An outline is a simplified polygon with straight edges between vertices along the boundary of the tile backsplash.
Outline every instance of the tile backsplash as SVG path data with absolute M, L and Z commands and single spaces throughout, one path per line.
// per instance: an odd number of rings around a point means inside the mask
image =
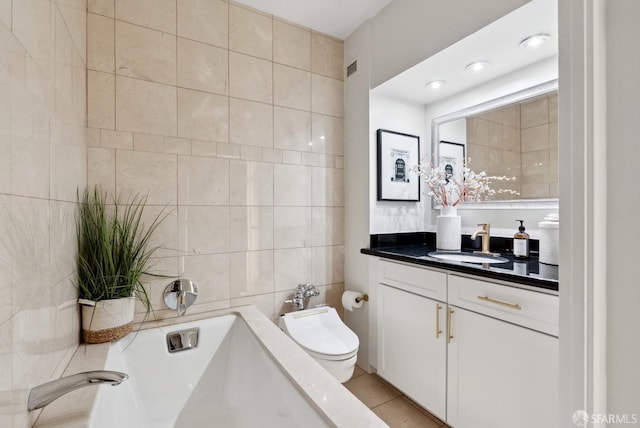
M 73 283 L 75 243 L 75 212 L 76 188 L 85 185 L 87 172 L 86 115 L 86 0 L 22 0 L 2 3 L 0 7 L 0 102 L 0 275 L 3 279 L 0 285 L 0 361 L 0 426 L 15 427 L 30 426 L 38 413 L 27 414 L 24 399 L 28 388 L 60 376 L 78 343 L 79 329 L 76 288 Z
M 149 4 L 135 0 L 95 1 L 88 2 L 87 66 L 88 70 L 88 181 L 119 192 L 149 192 L 149 202 L 158 210 L 164 207 L 170 214 L 155 240 L 164 248 L 156 260 L 158 273 L 192 278 L 201 290 L 191 312 L 223 308 L 253 303 L 272 319 L 291 308 L 283 303 L 299 282 L 314 283 L 322 292 L 317 301 L 339 306 L 343 283 L 344 178 L 343 169 L 343 42 L 232 2 L 217 0 L 165 0 Z M 165 310 L 161 292 L 170 279 L 152 279 L 150 285 L 156 318 L 175 317 L 175 312 Z

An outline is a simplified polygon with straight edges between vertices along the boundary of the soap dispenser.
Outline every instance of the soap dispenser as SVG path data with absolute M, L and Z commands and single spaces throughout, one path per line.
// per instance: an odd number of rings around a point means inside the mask
M 519 231 L 514 235 L 513 248 L 515 259 L 520 260 L 524 260 L 529 258 L 529 234 L 525 232 L 525 228 L 523 224 L 524 220 L 515 220 L 520 222 Z

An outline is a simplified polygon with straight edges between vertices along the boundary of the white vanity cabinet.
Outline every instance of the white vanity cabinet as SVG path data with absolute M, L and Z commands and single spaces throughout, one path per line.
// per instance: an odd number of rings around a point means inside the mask
M 451 337 L 448 344 L 447 407 L 447 423 L 456 428 L 536 428 L 553 425 L 558 413 L 558 338 L 549 334 L 557 334 L 558 300 L 555 296 L 472 279 L 449 275 L 448 280 L 451 315 L 450 333 Z
M 443 420 L 446 415 L 446 328 L 446 274 L 444 273 L 381 260 L 379 265 L 378 312 L 378 374 L 405 393 L 405 394 Z
M 551 294 L 482 280 L 471 277 L 380 259 L 378 264 L 377 349 L 378 374 L 454 428 L 538 428 L 555 422 L 558 409 L 558 296 Z

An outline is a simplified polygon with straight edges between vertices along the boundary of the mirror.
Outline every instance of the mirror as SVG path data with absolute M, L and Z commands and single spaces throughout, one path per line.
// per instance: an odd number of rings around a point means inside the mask
M 491 187 L 517 191 L 519 195 L 507 193 L 493 195 L 485 201 L 462 205 L 458 208 L 476 209 L 481 208 L 511 208 L 516 205 L 521 208 L 523 202 L 542 207 L 558 207 L 558 182 L 557 93 L 558 83 L 557 79 L 437 118 L 432 121 L 432 154 L 437 163 L 451 161 L 451 147 L 462 146 L 470 169 L 477 172 L 484 171 L 490 176 L 504 176 L 517 178 L 514 182 L 497 182 Z

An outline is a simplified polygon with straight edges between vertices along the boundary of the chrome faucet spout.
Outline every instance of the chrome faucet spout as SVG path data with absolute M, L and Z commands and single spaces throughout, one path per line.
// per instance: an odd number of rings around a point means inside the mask
M 32 388 L 29 393 L 28 406 L 29 411 L 44 407 L 60 397 L 74 390 L 87 386 L 98 384 L 109 384 L 113 386 L 119 385 L 123 381 L 127 379 L 128 375 L 124 373 L 112 371 L 89 371 L 68 376 L 58 379 L 49 382 Z

